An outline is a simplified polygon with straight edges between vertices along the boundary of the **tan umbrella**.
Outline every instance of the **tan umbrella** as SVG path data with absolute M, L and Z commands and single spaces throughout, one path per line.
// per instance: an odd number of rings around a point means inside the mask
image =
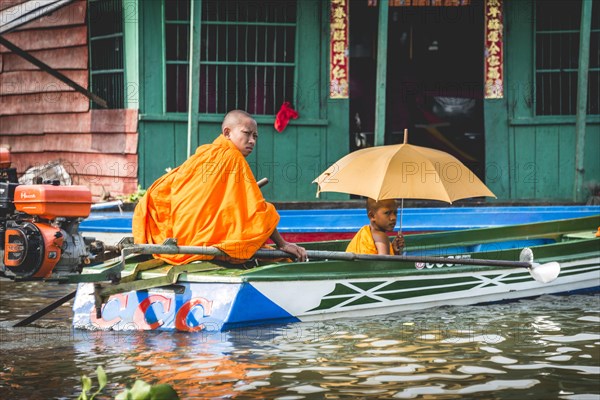
M 317 195 L 321 192 L 338 192 L 366 196 L 376 200 L 391 199 L 425 199 L 438 200 L 450 203 L 459 199 L 483 196 L 496 197 L 475 174 L 452 155 L 438 150 L 407 144 L 407 130 L 404 131 L 404 144 L 373 147 L 359 150 L 345 156 L 331 166 L 312 182 L 318 184 Z

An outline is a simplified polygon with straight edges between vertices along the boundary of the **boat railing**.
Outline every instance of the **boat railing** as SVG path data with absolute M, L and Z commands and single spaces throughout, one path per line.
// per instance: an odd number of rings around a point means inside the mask
M 573 233 L 597 229 L 600 224 L 600 215 L 579 218 L 551 221 L 499 227 L 483 228 L 460 231 L 427 233 L 406 236 L 405 240 L 407 248 L 417 248 L 424 250 L 449 246 L 456 246 L 457 243 L 463 246 L 474 248 L 478 246 L 493 244 L 496 249 L 504 243 L 504 246 L 509 246 L 511 242 L 527 240 L 541 240 L 540 244 L 562 241 L 564 236 Z

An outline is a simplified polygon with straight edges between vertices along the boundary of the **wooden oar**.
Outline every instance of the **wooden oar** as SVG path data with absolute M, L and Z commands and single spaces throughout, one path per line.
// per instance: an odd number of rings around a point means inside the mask
M 442 257 L 422 256 L 387 255 L 359 254 L 347 252 L 333 251 L 307 250 L 308 258 L 319 259 L 353 261 L 384 261 L 455 264 L 462 265 L 494 266 L 505 268 L 527 268 L 535 280 L 544 283 L 552 282 L 560 272 L 560 266 L 558 262 L 552 262 L 544 264 L 534 263 L 531 250 L 525 248 L 522 253 L 528 255 L 524 258 L 531 261 L 516 261 Z M 171 239 L 161 245 L 151 244 L 135 244 L 123 248 L 123 254 L 196 254 L 214 256 L 228 256 L 216 247 L 200 246 L 179 246 Z M 290 254 L 280 250 L 272 250 L 260 249 L 253 255 L 257 258 L 289 258 Z
M 26 326 L 38 319 L 57 308 L 68 301 L 74 298 L 76 294 L 76 290 L 75 290 L 47 306 L 15 324 L 14 327 L 21 327 Z

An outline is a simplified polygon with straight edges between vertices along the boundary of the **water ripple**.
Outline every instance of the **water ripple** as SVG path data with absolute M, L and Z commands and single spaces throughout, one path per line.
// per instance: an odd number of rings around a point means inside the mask
M 540 381 L 533 379 L 527 379 L 523 380 L 496 380 L 488 382 L 484 385 L 474 385 L 455 390 L 447 389 L 442 385 L 427 387 L 415 387 L 407 389 L 394 395 L 394 398 L 415 398 L 420 395 L 441 394 L 472 394 L 482 392 L 486 392 L 510 389 L 528 389 L 540 383 Z
M 600 334 L 579 333 L 579 334 L 567 336 L 561 335 L 543 336 L 542 339 L 550 341 L 563 343 L 568 342 L 576 342 L 581 341 L 600 340 Z
M 505 367 L 507 368 L 517 370 L 531 370 L 551 368 L 571 370 L 578 371 L 588 374 L 600 374 L 600 367 L 596 366 L 565 365 L 547 364 L 540 363 L 538 364 L 528 364 L 510 365 Z
M 547 296 L 538 299 L 477 307 L 442 307 L 432 310 L 366 318 L 294 324 L 203 335 L 166 332 L 99 332 L 73 331 L 70 327 L 70 309 L 60 309 L 34 326 L 26 328 L 10 328 L 23 312 L 23 303 L 13 304 L 20 292 L 8 292 L 0 290 L 0 351 L 0 399 L 39 398 L 76 399 L 81 392 L 81 375 L 95 376 L 95 368 L 101 364 L 107 372 L 109 383 L 101 398 L 113 397 L 137 379 L 174 385 L 181 398 L 262 398 L 286 399 L 337 398 L 415 398 L 419 397 L 512 399 L 523 398 L 542 400 L 557 398 L 573 400 L 600 399 L 600 364 L 598 312 L 600 295 L 559 297 Z M 35 302 L 28 307 L 38 309 L 48 302 L 46 294 L 34 285 L 24 290 Z

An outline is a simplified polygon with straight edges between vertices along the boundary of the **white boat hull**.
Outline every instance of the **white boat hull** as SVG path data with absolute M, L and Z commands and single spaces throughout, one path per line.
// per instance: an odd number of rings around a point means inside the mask
M 521 268 L 422 275 L 419 271 L 409 275 L 345 279 L 250 281 L 229 278 L 221 281 L 212 277 L 203 282 L 201 277 L 194 277 L 193 282 L 181 282 L 176 285 L 182 293 L 162 288 L 127 292 L 112 296 L 102 307 L 101 316 L 97 318 L 94 300 L 94 286 L 90 283 L 80 284 L 74 304 L 74 326 L 81 329 L 218 331 L 247 326 L 304 321 L 323 321 L 338 318 L 356 318 L 417 310 L 448 305 L 470 305 L 518 299 L 550 294 L 597 290 L 600 286 L 600 256 L 594 256 L 562 263 L 561 275 L 554 281 L 544 284 L 533 280 L 525 269 Z

